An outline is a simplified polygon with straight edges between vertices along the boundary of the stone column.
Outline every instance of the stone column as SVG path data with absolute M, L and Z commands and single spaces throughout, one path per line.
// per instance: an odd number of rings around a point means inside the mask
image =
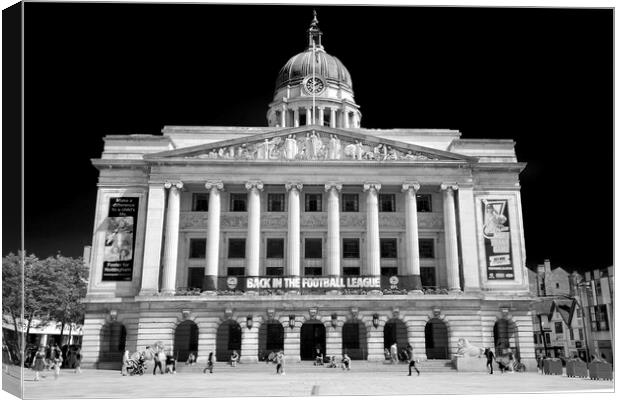
M 327 210 L 328 214 L 327 219 L 328 224 L 327 241 L 327 275 L 331 277 L 337 277 L 341 275 L 340 261 L 341 257 L 340 236 L 340 192 L 342 188 L 342 184 L 333 182 L 325 184 L 325 190 L 328 194 L 327 203 Z
M 378 183 L 365 183 L 363 187 L 365 192 L 367 192 L 366 201 L 367 232 L 366 245 L 366 268 L 365 275 L 380 277 L 380 239 L 379 230 L 378 207 L 378 192 L 382 185 Z
M 407 283 L 407 288 L 413 293 L 422 293 L 420 273 L 419 247 L 418 244 L 418 231 L 417 208 L 416 193 L 420 187 L 419 183 L 415 182 L 411 182 L 402 184 L 402 191 L 404 192 L 405 202 L 406 243 L 407 255 L 405 262 L 405 274 L 411 281 Z
M 224 189 L 222 181 L 206 181 L 205 188 L 209 191 L 208 220 L 205 275 L 203 282 L 203 290 L 209 293 L 214 293 L 217 289 L 217 285 L 219 266 L 220 223 L 221 209 L 221 204 L 220 191 Z
M 165 190 L 162 184 L 149 186 L 148 203 L 146 221 L 146 230 L 144 244 L 143 268 L 142 273 L 140 295 L 152 295 L 158 293 L 159 272 L 161 259 L 162 233 L 163 233 L 165 202 Z
M 459 266 L 458 261 L 458 247 L 456 223 L 454 195 L 454 190 L 459 189 L 457 184 L 445 184 L 441 184 L 441 189 L 444 193 L 443 198 L 444 208 L 444 223 L 446 254 L 447 273 L 448 283 L 448 290 L 455 292 L 460 292 Z
M 312 125 L 312 112 L 311 107 L 306 107 L 306 125 Z
M 167 210 L 166 219 L 165 244 L 164 251 L 164 265 L 162 281 L 162 294 L 174 294 L 176 287 L 177 257 L 178 251 L 179 222 L 180 214 L 180 191 L 183 186 L 183 182 L 166 182 L 164 186 L 169 189 Z
M 300 276 L 300 192 L 304 186 L 300 183 L 286 183 L 285 187 L 289 194 L 288 197 L 288 230 L 287 253 L 287 262 L 285 275 L 292 276 Z
M 336 109 L 333 107 L 331 107 L 330 110 L 330 127 L 335 128 L 336 128 Z
M 281 127 L 286 127 L 286 121 L 287 113 L 287 109 L 285 104 L 282 105 L 281 118 Z
M 356 112 L 354 112 L 353 115 L 353 128 L 359 128 L 360 126 L 359 118 L 359 114 Z
M 242 333 L 241 352 L 239 361 L 242 363 L 258 363 L 258 334 L 260 323 L 255 324 L 250 330 L 247 326 L 247 319 L 242 321 L 238 321 L 241 327 Z
M 300 360 L 300 331 L 303 321 L 301 321 L 300 316 L 296 314 L 295 325 L 293 328 L 290 328 L 289 323 L 289 316 L 287 315 L 281 318 L 280 321 L 284 328 L 284 352 L 286 361 L 299 362 Z M 286 370 L 286 364 L 285 367 Z
M 476 233 L 475 208 L 475 204 L 472 184 L 465 187 L 461 184 L 458 189 L 458 213 L 460 233 L 461 258 L 463 273 L 463 291 L 480 291 L 480 279 L 478 265 L 478 253 Z
M 260 248 L 260 220 L 261 216 L 260 197 L 260 193 L 263 189 L 263 183 L 260 181 L 249 181 L 244 185 L 248 191 L 248 230 L 246 242 L 246 275 L 252 277 L 259 276 Z
M 322 107 L 318 107 L 318 125 L 323 126 L 324 124 L 324 108 Z
M 299 108 L 297 107 L 295 108 L 294 109 L 294 127 L 299 127 Z
M 345 109 L 343 109 L 342 112 L 343 124 L 344 128 L 349 128 L 349 114 L 347 110 Z

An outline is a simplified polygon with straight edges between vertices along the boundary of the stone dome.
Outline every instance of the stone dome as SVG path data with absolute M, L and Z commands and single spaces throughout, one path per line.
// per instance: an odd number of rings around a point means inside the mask
M 351 90 L 352 88 L 352 82 L 350 73 L 339 59 L 327 53 L 321 48 L 316 48 L 316 58 L 313 63 L 313 48 L 308 48 L 307 50 L 296 55 L 289 59 L 280 71 L 276 83 L 276 91 L 279 89 L 288 85 L 293 85 L 297 84 L 307 76 L 313 74 L 313 66 L 314 72 L 317 76 L 321 76 L 326 79 L 328 83 L 333 83 L 338 84 Z

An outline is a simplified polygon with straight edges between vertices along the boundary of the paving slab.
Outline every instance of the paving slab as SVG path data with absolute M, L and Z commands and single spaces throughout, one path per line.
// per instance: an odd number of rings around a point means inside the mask
M 508 394 L 521 393 L 594 392 L 613 393 L 613 381 L 599 381 L 582 378 L 569 378 L 565 376 L 540 375 L 535 372 L 498 374 L 451 372 L 421 372 L 421 376 L 407 376 L 407 366 L 395 366 L 391 372 L 376 373 L 369 369 L 345 371 L 338 369 L 310 371 L 303 368 L 288 368 L 285 376 L 277 375 L 272 365 L 256 365 L 255 368 L 239 369 L 218 365 L 212 374 L 181 373 L 164 375 L 122 376 L 118 371 L 100 370 L 85 370 L 80 374 L 75 374 L 70 370 L 63 370 L 57 380 L 52 373 L 45 373 L 45 378 L 34 382 L 32 372 L 26 370 L 23 395 L 25 399 L 120 398 L 159 398 L 272 396 L 396 395 L 465 394 Z M 18 370 L 12 370 L 3 374 L 3 380 L 19 384 Z

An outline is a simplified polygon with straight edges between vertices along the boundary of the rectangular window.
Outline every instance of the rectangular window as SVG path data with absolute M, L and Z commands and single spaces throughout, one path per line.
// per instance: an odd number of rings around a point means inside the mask
M 394 212 L 396 211 L 395 206 L 395 194 L 379 194 L 379 211 L 382 212 Z
M 283 193 L 269 193 L 268 196 L 268 211 L 271 212 L 284 212 L 285 210 L 285 197 Z
M 284 253 L 284 238 L 268 238 L 267 241 L 266 258 L 279 259 L 283 259 Z
M 434 241 L 433 239 L 425 238 L 421 238 L 423 239 L 419 239 L 418 243 L 419 247 L 419 254 L 420 258 L 434 258 Z
M 322 259 L 322 238 L 305 238 L 305 259 Z
M 596 296 L 602 296 L 601 281 L 600 279 L 596 279 L 595 282 L 595 290 Z
M 204 277 L 204 268 L 189 268 L 188 271 L 188 288 L 202 288 L 203 281 Z
M 266 275 L 271 276 L 282 276 L 283 274 L 283 268 L 281 267 L 267 267 L 266 270 Z
M 346 276 L 359 276 L 360 272 L 360 268 L 358 267 L 343 267 L 343 275 Z
M 190 239 L 190 251 L 189 249 L 190 258 L 195 259 L 204 259 L 206 256 L 206 238 L 197 238 L 195 239 Z
M 209 195 L 208 193 L 193 193 L 192 196 L 192 211 L 204 212 L 208 211 L 208 207 Z
M 574 329 L 569 329 L 569 334 L 570 340 L 575 340 L 574 337 Z
M 247 198 L 247 194 L 241 193 L 231 193 L 230 196 L 230 211 L 233 212 L 246 212 L 247 210 L 246 204 Z
M 430 194 L 417 194 L 416 197 L 417 212 L 432 212 L 432 198 Z
M 245 251 L 246 247 L 245 243 L 245 239 L 234 239 L 230 238 L 228 245 L 228 258 L 241 258 L 241 259 L 245 258 Z
M 307 193 L 306 195 L 305 193 L 305 211 L 308 212 L 321 212 L 322 210 L 322 194 Z
M 436 282 L 435 269 L 434 267 L 420 267 L 420 275 L 422 286 L 429 287 L 434 287 L 436 286 Z
M 538 344 L 538 335 L 536 334 L 533 335 L 534 340 L 534 344 Z
M 305 267 L 304 272 L 305 275 L 308 276 L 321 276 L 322 274 L 322 268 L 320 267 Z
M 556 334 L 560 334 L 563 333 L 563 329 L 562 324 L 561 322 L 555 322 L 555 332 Z
M 549 333 L 545 333 L 545 339 L 547 344 L 551 343 L 550 335 Z
M 380 239 L 380 258 L 386 258 L 393 259 L 397 258 L 397 239 L 393 238 L 386 239 Z
M 579 340 L 583 340 L 583 329 L 579 328 L 578 331 Z
M 381 270 L 381 275 L 384 276 L 393 276 L 398 275 L 398 268 L 396 267 L 382 267 Z
M 345 212 L 358 212 L 359 210 L 359 198 L 358 194 L 342 194 L 342 211 Z
M 245 274 L 245 268 L 243 267 L 229 267 L 227 268 L 228 276 L 244 276 Z
M 350 259 L 360 259 L 360 253 L 359 238 L 343 238 L 342 243 L 343 258 Z

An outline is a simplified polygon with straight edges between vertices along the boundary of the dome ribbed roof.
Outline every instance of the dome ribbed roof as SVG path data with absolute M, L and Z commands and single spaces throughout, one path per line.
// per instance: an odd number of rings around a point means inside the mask
M 305 51 L 294 56 L 288 61 L 280 71 L 276 83 L 276 90 L 289 84 L 293 84 L 297 83 L 305 77 L 313 74 L 313 50 L 310 48 Z M 335 81 L 352 90 L 352 82 L 350 74 L 342 62 L 335 57 L 328 54 L 322 49 L 316 49 L 316 61 L 314 61 L 314 73 L 325 78 L 329 81 Z

